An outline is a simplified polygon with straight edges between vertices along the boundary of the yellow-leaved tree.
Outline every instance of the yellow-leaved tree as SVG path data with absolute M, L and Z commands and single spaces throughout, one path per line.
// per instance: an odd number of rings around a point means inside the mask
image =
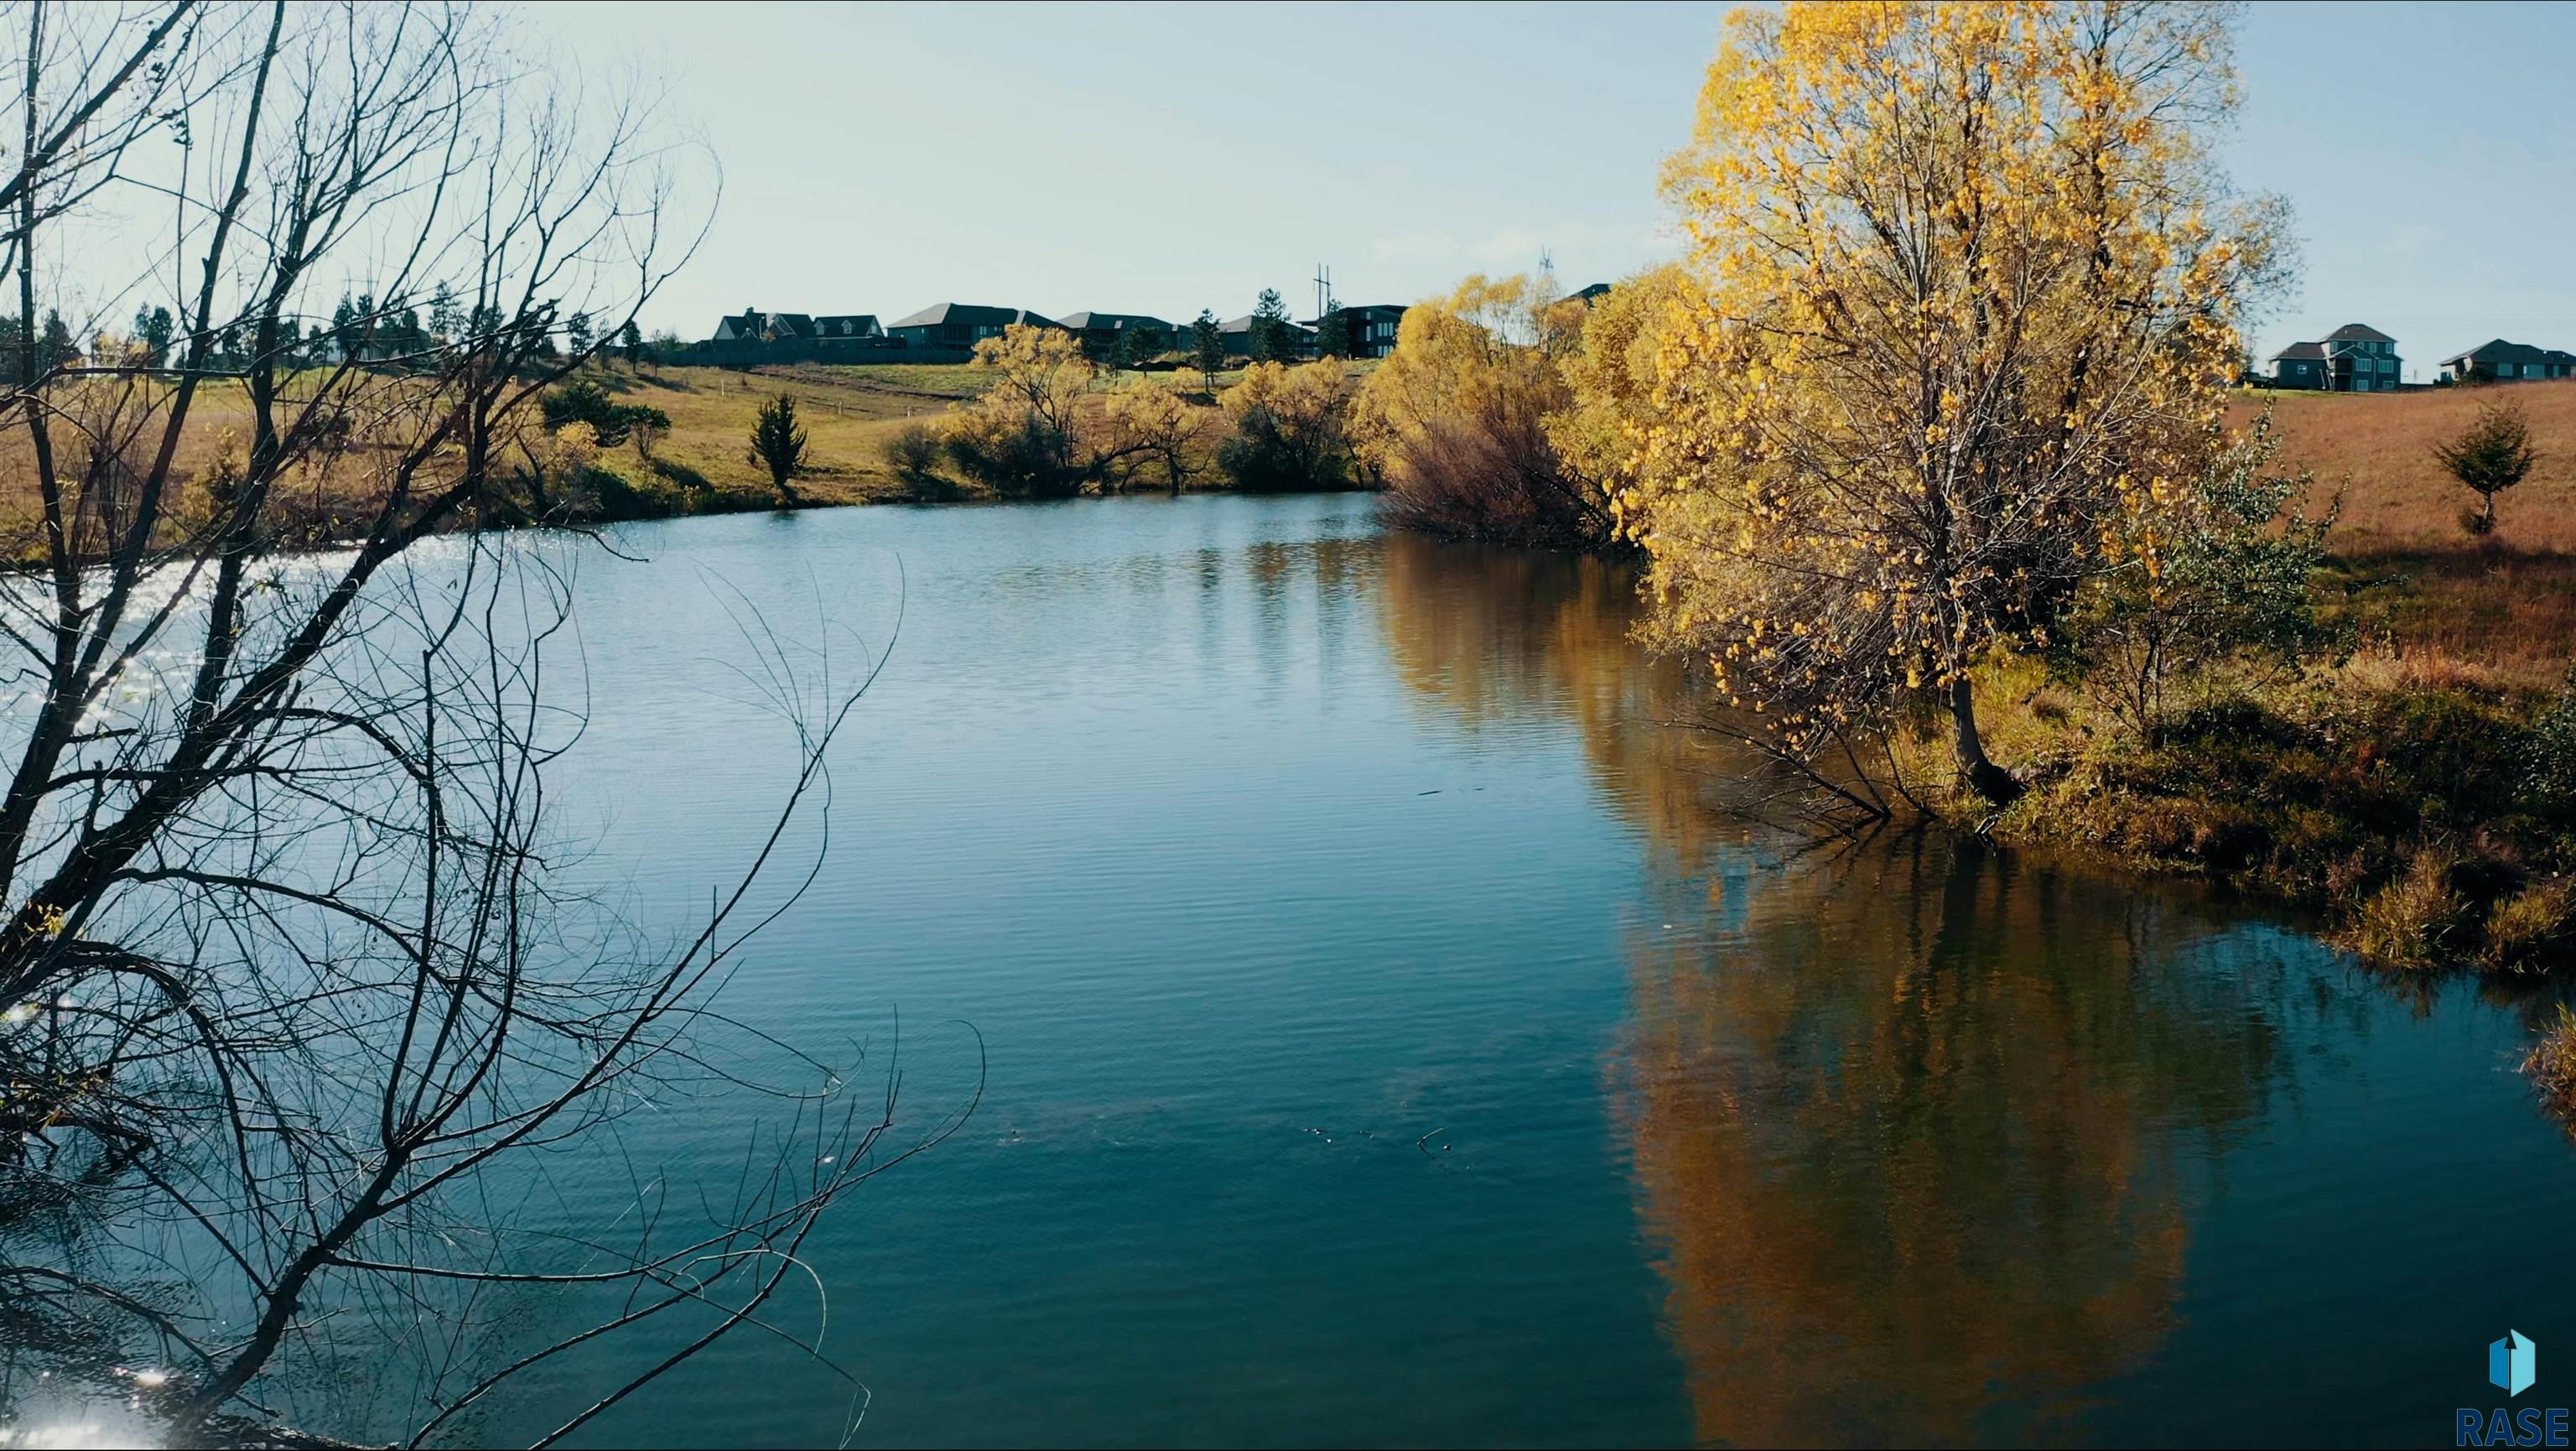
M 1785 757 L 1809 761 L 1922 705 L 1944 718 L 1963 784 L 1991 802 L 2010 802 L 2022 785 L 1985 753 L 1970 674 L 1986 652 L 2047 641 L 2080 583 L 2106 569 L 2156 570 L 2156 530 L 2126 527 L 2195 479 L 2222 437 L 2220 414 L 2242 353 L 2237 324 L 2278 263 L 2278 205 L 2232 195 L 2210 146 L 2236 102 L 2228 8 L 2092 0 L 2068 4 L 1932 3 L 1808 4 L 1735 12 L 1705 81 L 1693 143 L 1667 162 L 1665 186 L 1688 231 L 1690 281 L 1660 326 L 1655 385 L 1619 509 L 1650 556 L 1663 629 L 1712 664 L 1730 700 L 1764 718 L 1763 738 Z
M 1340 361 L 1326 360 L 1291 368 L 1276 362 L 1258 362 L 1246 368 L 1239 382 L 1222 395 L 1222 404 L 1234 431 L 1217 449 L 1217 465 L 1235 486 L 1249 491 L 1266 492 L 1338 487 L 1349 479 L 1348 410 Z
M 1494 279 L 1472 275 L 1450 296 L 1406 309 L 1394 351 L 1365 380 L 1354 405 L 1353 433 L 1362 462 L 1385 481 L 1390 522 L 1436 536 L 1590 550 L 1611 543 L 1616 531 L 1606 492 L 1568 466 L 1551 441 L 1546 419 L 1573 401 L 1563 364 L 1578 349 L 1587 309 L 1523 275 Z

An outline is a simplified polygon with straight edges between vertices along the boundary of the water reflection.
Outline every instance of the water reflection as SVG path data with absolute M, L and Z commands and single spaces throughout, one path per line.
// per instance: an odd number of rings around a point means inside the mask
M 1588 557 L 1443 543 L 1407 535 L 1390 535 L 1383 541 L 1382 618 L 1395 671 L 1426 703 L 1473 731 L 1554 731 L 1562 720 L 1574 721 L 1597 782 L 1642 836 L 1666 874 L 1695 875 L 1720 844 L 1742 844 L 1748 835 L 1741 824 L 1711 807 L 1712 792 L 1742 777 L 1748 762 L 1713 737 L 1678 724 L 1693 704 L 1679 663 L 1647 654 L 1630 641 L 1639 577 L 1629 566 Z
M 1741 926 L 1639 943 L 1631 955 L 1635 1019 L 1622 1065 L 1641 1213 L 1665 1252 L 1670 1330 L 1686 1362 L 1695 1421 L 1703 1440 L 1768 1444 L 1815 1438 L 1932 1441 L 2059 1435 L 2081 1389 L 2135 1366 L 2169 1329 L 2182 1269 L 2195 1173 L 2228 1126 L 2257 1114 L 2284 1061 L 2278 962 L 2190 963 L 2200 935 L 2187 908 L 2166 897 L 2016 864 L 1972 845 L 1920 835 L 1771 873 L 1745 905 Z
M 1741 761 L 1668 722 L 1687 712 L 1689 686 L 1671 663 L 1644 661 L 1630 641 L 1632 578 L 1602 562 L 1394 541 L 1387 544 L 1385 620 L 1400 673 L 1425 701 L 1479 730 L 1545 717 L 1576 721 L 1599 784 L 1648 845 L 1644 913 L 1632 932 L 1630 1021 L 1611 1071 L 1642 1221 L 1667 1281 L 1666 1330 L 1684 1365 L 1697 1436 L 1705 1442 L 1950 1441 L 2067 1433 L 2086 1388 L 2138 1364 L 2173 1325 L 2196 1184 L 2228 1127 L 2256 1116 L 2285 1074 L 2283 966 L 2259 951 L 2212 954 L 2210 919 L 2187 897 L 2029 866 L 1998 853 L 1919 833 L 1802 854 L 1754 841 L 1709 804 L 1709 786 Z

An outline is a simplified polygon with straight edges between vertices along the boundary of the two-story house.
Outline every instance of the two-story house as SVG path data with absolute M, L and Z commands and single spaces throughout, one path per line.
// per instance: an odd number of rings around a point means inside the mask
M 1382 358 L 1393 352 L 1401 319 L 1407 309 L 1403 305 L 1381 305 L 1342 306 L 1338 314 L 1347 333 L 1344 343 L 1345 356 L 1352 358 Z M 1317 319 L 1302 325 L 1310 329 L 1319 328 L 1324 320 Z
M 2269 374 L 2275 386 L 2349 392 L 2395 391 L 2402 377 L 2402 359 L 2396 352 L 2394 339 L 2364 324 L 2346 324 L 2319 341 L 2294 343 L 2271 356 Z
M 2496 339 L 2441 361 L 2441 377 L 2453 383 L 2531 380 L 2576 377 L 2576 353 Z

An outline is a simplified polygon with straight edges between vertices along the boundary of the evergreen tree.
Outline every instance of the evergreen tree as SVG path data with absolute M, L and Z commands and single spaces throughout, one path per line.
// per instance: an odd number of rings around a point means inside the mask
M 165 367 L 174 336 L 174 319 L 166 306 L 139 310 L 134 318 L 134 338 L 148 351 L 152 367 Z
M 1202 375 L 1203 391 L 1212 392 L 1213 374 L 1223 368 L 1224 350 L 1220 324 L 1211 311 L 1204 308 L 1192 325 L 1194 363 Z
M 1265 288 L 1260 294 L 1252 316 L 1250 341 L 1255 360 L 1286 364 L 1295 362 L 1301 352 L 1297 331 L 1284 302 L 1277 290 Z
M 43 369 L 55 368 L 77 361 L 83 350 L 57 309 L 48 308 L 43 322 L 39 346 L 39 367 Z
M 568 320 L 566 326 L 566 337 L 571 352 L 576 356 L 589 353 L 594 341 L 594 325 L 587 311 L 576 311 Z
M 1325 307 L 1318 320 L 1317 331 L 1317 357 L 1322 358 L 1339 358 L 1351 355 L 1348 319 L 1339 300 L 1328 296 Z
M 789 480 L 806 463 L 807 431 L 799 425 L 793 397 L 782 393 L 761 405 L 750 438 L 751 461 L 766 467 L 780 493 L 793 503 L 797 497 Z
M 636 367 L 641 357 L 643 341 L 640 329 L 631 317 L 623 326 L 618 335 L 619 345 L 630 368 Z
M 429 316 L 429 329 L 442 341 L 452 341 L 458 336 L 464 321 L 464 313 L 450 285 L 443 281 L 438 284 L 432 299 Z

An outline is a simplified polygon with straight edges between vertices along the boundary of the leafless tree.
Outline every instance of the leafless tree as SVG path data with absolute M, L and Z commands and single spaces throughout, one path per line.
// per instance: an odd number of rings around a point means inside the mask
M 791 646 L 747 613 L 743 665 L 794 731 L 793 767 L 764 845 L 681 941 L 646 943 L 563 884 L 577 851 L 547 811 L 546 768 L 580 736 L 581 708 L 565 701 L 572 571 L 562 537 L 458 532 L 542 512 L 507 461 L 535 395 L 581 361 L 558 320 L 583 312 L 615 337 L 696 243 L 652 106 L 533 70 L 502 17 L 440 4 L 0 6 L 18 53 L 0 64 L 0 91 L 22 111 L 18 170 L 0 184 L 0 263 L 16 286 L 0 405 L 0 678 L 9 748 L 0 831 L 0 1399 L 46 1364 L 157 1368 L 132 1388 L 176 1441 L 219 1439 L 261 1407 L 263 1379 L 324 1346 L 341 1311 L 392 1313 L 420 1355 L 411 1434 L 453 1437 L 498 1386 L 613 1334 L 642 1334 L 650 1349 L 561 1418 L 567 1434 L 730 1330 L 768 1328 L 761 1307 L 800 1270 L 797 1249 L 833 1200 L 945 1130 L 894 1143 L 893 1096 L 854 1093 L 850 1072 L 767 1042 L 712 1005 L 746 941 L 797 892 L 798 820 L 828 805 L 827 749 L 873 674 Z M 706 1084 L 766 1097 L 782 1110 L 753 1132 L 732 1202 L 680 1217 L 631 1205 L 551 1256 L 495 1217 L 496 1184 L 551 1149 L 604 1136 L 652 1096 Z M 482 1296 L 536 1289 L 565 1293 L 599 1314 L 489 1362 L 459 1357 Z M 42 318 L 121 315 L 139 299 L 171 307 L 174 343 L 159 356 L 91 326 L 68 348 Z M 445 284 L 457 303 L 450 328 L 384 328 Z

